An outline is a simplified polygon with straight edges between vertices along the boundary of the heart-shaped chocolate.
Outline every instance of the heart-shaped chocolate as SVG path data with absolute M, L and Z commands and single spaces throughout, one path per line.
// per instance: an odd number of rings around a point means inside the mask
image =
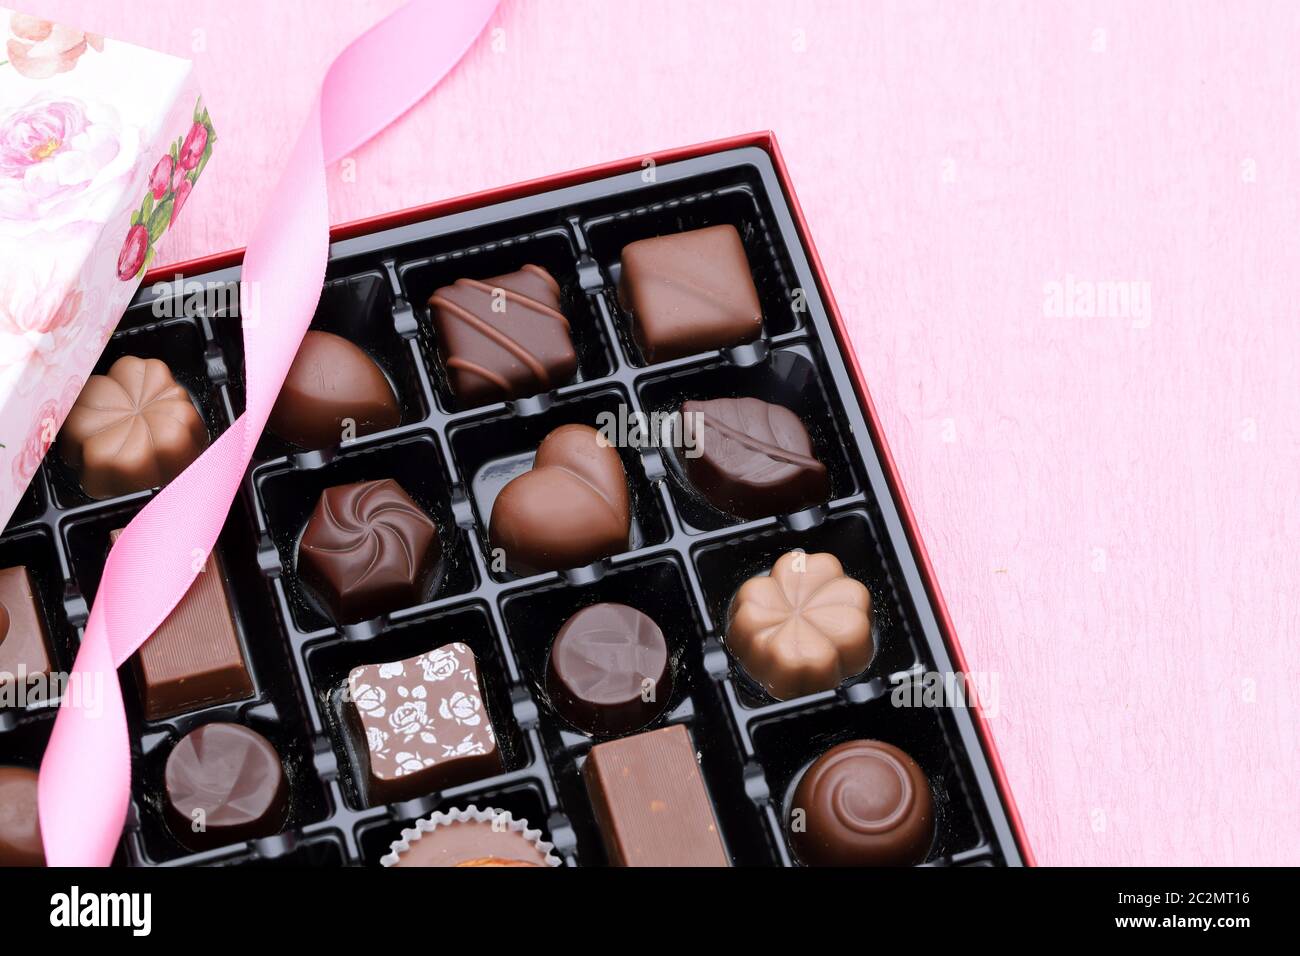
M 489 536 L 492 546 L 503 551 L 508 568 L 518 573 L 531 573 L 577 567 L 625 550 L 629 544 L 630 502 L 625 472 L 617 450 L 603 441 L 594 427 L 569 423 L 550 432 L 539 447 L 531 471 L 512 479 L 498 494 L 490 517 Z

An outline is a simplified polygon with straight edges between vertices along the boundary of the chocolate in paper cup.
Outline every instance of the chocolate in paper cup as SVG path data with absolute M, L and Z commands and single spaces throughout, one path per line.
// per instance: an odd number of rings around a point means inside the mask
M 532 861 L 523 860 L 516 856 L 501 856 L 503 852 L 519 852 L 519 847 L 529 847 L 537 853 L 537 861 L 531 865 L 559 867 L 562 861 L 552 852 L 553 844 L 542 839 L 542 831 L 530 828 L 526 820 L 513 818 L 510 812 L 470 805 L 466 808 L 440 811 L 417 821 L 414 826 L 403 831 L 400 838 L 391 845 L 389 852 L 379 861 L 383 867 L 397 866 L 403 858 L 429 848 L 428 840 L 436 841 L 440 830 L 474 824 L 482 833 L 482 853 L 442 865 L 452 866 L 496 866 L 529 865 Z M 489 825 L 490 829 L 482 831 L 483 824 Z

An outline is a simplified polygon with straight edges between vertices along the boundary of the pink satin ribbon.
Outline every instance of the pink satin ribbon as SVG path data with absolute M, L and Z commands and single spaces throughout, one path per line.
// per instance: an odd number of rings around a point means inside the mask
M 130 747 L 117 670 L 159 626 L 190 587 L 205 556 L 212 550 L 284 379 L 317 305 L 326 269 L 329 225 L 325 168 L 357 148 L 419 101 L 460 59 L 486 25 L 498 0 L 413 0 L 351 43 L 331 65 L 286 167 L 243 258 L 241 304 L 245 352 L 246 411 L 188 469 L 169 484 L 132 520 L 111 550 L 39 776 L 39 814 L 48 865 L 109 865 L 121 834 L 130 798 Z

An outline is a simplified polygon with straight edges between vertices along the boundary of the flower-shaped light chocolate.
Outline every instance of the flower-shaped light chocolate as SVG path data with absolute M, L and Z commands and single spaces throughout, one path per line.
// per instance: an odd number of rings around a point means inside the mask
M 871 594 L 863 584 L 845 575 L 840 561 L 833 554 L 792 551 L 782 556 L 767 575 L 752 577 L 739 589 L 731 605 L 726 643 L 741 667 L 773 697 L 783 700 L 835 688 L 844 680 L 865 670 L 873 654 Z
M 82 486 L 90 497 L 105 498 L 165 485 L 187 467 L 208 445 L 208 432 L 203 419 L 186 389 L 176 382 L 165 362 L 125 355 L 114 362 L 106 375 L 91 375 L 60 431 L 59 446 L 63 459 L 80 473 Z

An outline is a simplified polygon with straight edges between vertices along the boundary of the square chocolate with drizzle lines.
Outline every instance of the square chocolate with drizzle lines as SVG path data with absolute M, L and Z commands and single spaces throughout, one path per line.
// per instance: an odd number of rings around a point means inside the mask
M 530 263 L 515 272 L 483 280 L 464 278 L 437 290 L 428 301 L 439 352 L 451 389 L 459 402 L 471 406 L 525 397 L 549 391 L 569 382 L 577 371 L 577 356 L 571 339 L 570 324 L 561 311 L 561 288 L 554 278 L 542 267 Z

